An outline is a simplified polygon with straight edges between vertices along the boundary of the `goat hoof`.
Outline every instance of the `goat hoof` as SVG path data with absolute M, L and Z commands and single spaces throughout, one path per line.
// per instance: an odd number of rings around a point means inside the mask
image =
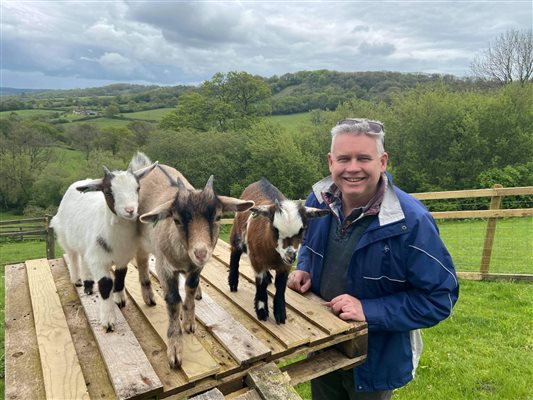
M 167 349 L 167 353 L 169 364 L 169 366 L 173 369 L 179 368 L 182 364 L 181 349 L 181 343 L 179 339 L 173 338 L 169 338 L 169 341 Z
M 113 294 L 115 305 L 116 303 L 118 307 L 121 308 L 125 307 L 126 303 L 126 296 L 124 291 L 119 291 L 121 292 L 114 292 L 114 294 Z
M 236 286 L 238 285 L 230 285 L 230 291 L 233 292 L 237 292 L 238 287 Z
M 113 332 L 115 329 L 114 324 L 110 323 L 106 324 L 104 324 L 102 325 L 106 332 L 106 333 Z
M 276 322 L 278 325 L 281 324 L 285 324 L 286 321 L 286 317 L 284 316 L 275 316 Z
M 268 310 L 262 309 L 258 310 L 257 310 L 256 314 L 258 319 L 262 321 L 266 321 L 268 318 Z
M 73 282 L 76 287 L 80 287 L 83 286 L 83 282 L 82 284 L 81 279 L 76 280 L 75 282 Z

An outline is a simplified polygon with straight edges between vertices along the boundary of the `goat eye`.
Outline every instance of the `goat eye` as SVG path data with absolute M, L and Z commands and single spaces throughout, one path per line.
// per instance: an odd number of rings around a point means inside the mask
M 174 219 L 174 222 L 176 226 L 178 226 L 183 225 L 180 223 L 182 222 L 176 219 Z
M 217 222 L 221 220 L 221 216 L 219 215 L 215 217 L 215 221 L 217 221 Z

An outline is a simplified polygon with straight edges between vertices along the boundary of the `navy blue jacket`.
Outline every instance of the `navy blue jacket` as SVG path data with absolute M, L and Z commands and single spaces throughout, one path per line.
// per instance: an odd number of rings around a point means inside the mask
M 431 327 L 449 316 L 458 297 L 459 288 L 454 266 L 450 255 L 442 241 L 433 218 L 421 202 L 392 185 L 390 175 L 386 174 L 387 184 L 380 212 L 363 234 L 353 252 L 346 278 L 346 293 L 360 299 L 369 328 L 367 361 L 354 369 L 356 390 L 365 392 L 389 390 L 403 386 L 413 378 L 423 348 L 419 328 Z M 331 218 L 336 218 L 330 215 L 322 218 L 310 219 L 299 254 L 297 268 L 310 273 L 312 282 L 311 291 L 320 295 L 320 283 Z M 307 199 L 306 206 L 324 208 L 328 207 L 319 194 L 328 189 L 332 182 L 329 176 L 313 186 L 313 191 Z

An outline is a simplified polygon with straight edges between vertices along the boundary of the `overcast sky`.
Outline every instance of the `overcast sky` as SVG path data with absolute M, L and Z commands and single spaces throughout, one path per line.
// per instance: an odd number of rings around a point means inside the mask
M 441 73 L 463 76 L 469 75 L 470 64 L 476 55 L 508 29 L 530 29 L 533 16 L 532 1 L 266 1 L 70 1 L 43 1 L 1 0 L 1 86 L 19 88 L 49 88 L 53 89 L 94 87 L 119 82 L 166 85 L 195 84 L 211 79 L 215 72 L 244 71 L 266 77 L 304 70 L 326 69 L 340 71 L 383 71 Z

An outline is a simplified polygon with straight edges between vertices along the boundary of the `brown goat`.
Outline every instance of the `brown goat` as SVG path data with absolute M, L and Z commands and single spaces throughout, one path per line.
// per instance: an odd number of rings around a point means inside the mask
M 230 236 L 231 247 L 230 268 L 228 280 L 231 291 L 237 291 L 239 275 L 238 271 L 240 258 L 244 251 L 248 254 L 256 275 L 256 292 L 254 301 L 257 318 L 265 321 L 268 317 L 268 302 L 267 287 L 272 278 L 269 270 L 276 270 L 275 284 L 276 290 L 274 298 L 274 316 L 277 324 L 286 323 L 285 291 L 288 275 L 295 260 L 307 223 L 307 219 L 323 216 L 329 214 L 329 210 L 306 207 L 302 201 L 289 200 L 274 186 L 263 177 L 261 180 L 250 185 L 242 192 L 241 199 L 254 200 L 255 206 L 247 211 L 236 213 Z
M 195 190 L 189 182 L 174 168 L 161 165 L 152 172 L 150 179 L 142 180 L 139 197 L 139 205 L 141 240 L 141 248 L 137 254 L 137 261 L 144 302 L 149 305 L 155 304 L 148 272 L 148 254 L 153 253 L 156 258 L 156 270 L 163 289 L 169 318 L 167 356 L 171 367 L 175 368 L 181 365 L 182 355 L 182 329 L 180 318 L 182 311 L 182 300 L 178 289 L 180 272 L 185 275 L 185 299 L 183 303 L 183 328 L 187 334 L 195 331 L 195 304 L 194 300 L 199 284 L 200 272 L 211 256 L 219 235 L 220 220 L 224 211 L 243 211 L 253 206 L 254 202 L 216 195 L 213 189 L 213 177 L 211 176 L 203 190 Z

